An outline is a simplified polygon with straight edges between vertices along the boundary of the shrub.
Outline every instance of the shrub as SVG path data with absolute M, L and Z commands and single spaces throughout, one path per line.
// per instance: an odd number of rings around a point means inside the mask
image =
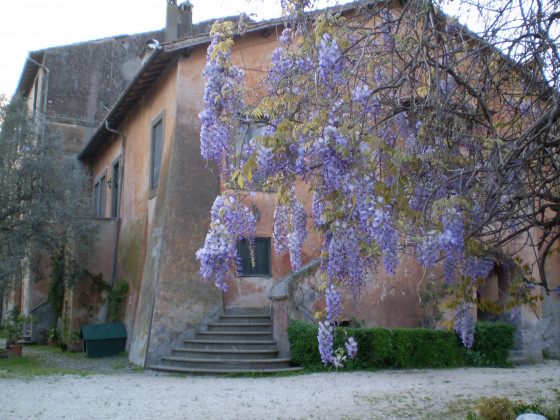
M 289 324 L 287 330 L 289 343 L 290 343 L 292 362 L 297 365 L 310 369 L 316 369 L 322 367 L 322 364 L 318 348 L 317 333 L 318 335 L 318 327 L 296 320 L 292 320 Z
M 113 289 L 109 290 L 107 298 L 109 306 L 109 316 L 108 318 L 109 322 L 115 322 L 121 318 L 124 314 L 123 302 L 128 292 L 129 285 L 125 280 L 119 279 L 116 283 Z
M 478 404 L 475 407 L 478 411 L 480 417 L 486 420 L 512 420 L 516 418 L 514 407 L 514 403 L 507 398 L 491 397 L 492 398 L 481 397 Z
M 454 331 L 447 331 L 416 328 L 398 328 L 391 330 L 384 328 L 337 328 L 334 348 L 341 347 L 346 336 L 353 336 L 357 342 L 359 350 L 356 359 L 347 361 L 346 366 L 350 369 L 403 368 L 431 368 L 456 367 L 468 365 L 479 366 L 483 365 L 508 366 L 508 353 L 513 344 L 513 326 L 500 322 L 479 322 L 475 329 L 475 344 L 472 349 L 465 349 Z M 317 340 L 318 327 L 300 321 L 292 320 L 288 327 L 288 337 L 292 354 L 292 363 L 314 370 L 322 367 Z
M 358 344 L 358 353 L 355 360 L 347 361 L 348 368 L 363 369 L 379 368 L 387 366 L 391 356 L 392 346 L 392 340 L 391 333 L 388 329 L 375 327 L 377 328 L 345 328 L 348 337 L 353 336 Z M 338 340 L 342 341 L 343 337 L 337 337 Z M 335 346 L 342 344 L 335 342 Z
M 476 365 L 510 366 L 509 358 L 509 350 L 513 347 L 514 341 L 514 327 L 508 323 L 502 322 L 498 322 L 480 321 L 475 326 L 474 344 L 471 351 L 475 353 L 476 363 L 472 362 L 471 364 Z

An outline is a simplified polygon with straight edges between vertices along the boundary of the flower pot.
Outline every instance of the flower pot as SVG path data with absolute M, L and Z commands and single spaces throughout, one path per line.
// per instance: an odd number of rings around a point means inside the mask
M 19 344 L 12 344 L 10 345 L 10 349 L 11 351 L 13 356 L 22 356 L 22 353 L 23 345 Z
M 68 350 L 71 352 L 82 352 L 83 350 L 83 344 L 82 340 L 77 340 L 79 341 L 70 341 L 68 345 Z

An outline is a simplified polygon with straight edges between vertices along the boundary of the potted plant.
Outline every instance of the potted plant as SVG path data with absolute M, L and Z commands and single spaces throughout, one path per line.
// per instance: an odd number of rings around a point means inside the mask
M 60 345 L 63 352 L 67 350 L 70 339 L 70 320 L 66 312 L 63 317 L 58 319 L 57 327 L 60 332 Z
M 18 307 L 14 307 L 10 312 L 7 318 L 7 323 L 4 325 L 8 332 L 9 336 L 6 347 L 10 349 L 13 355 L 20 356 L 22 355 L 22 345 L 18 343 L 21 339 L 23 335 L 23 331 L 26 323 L 31 322 L 32 318 L 28 316 L 23 315 Z
M 49 345 L 47 346 L 58 347 L 59 345 L 60 333 L 57 326 L 55 326 L 49 330 L 48 339 L 47 343 Z
M 80 336 L 79 332 L 75 331 L 70 334 L 70 339 L 68 343 L 68 350 L 71 352 L 82 352 L 83 350 L 83 342 L 80 338 Z

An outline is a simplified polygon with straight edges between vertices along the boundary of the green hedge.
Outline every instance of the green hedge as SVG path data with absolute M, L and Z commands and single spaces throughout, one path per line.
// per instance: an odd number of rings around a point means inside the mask
M 358 344 L 358 354 L 355 360 L 351 360 L 346 363 L 348 369 L 401 368 L 433 368 L 488 365 L 493 366 L 509 366 L 508 358 L 509 350 L 513 345 L 514 328 L 508 324 L 500 322 L 478 322 L 475 327 L 475 343 L 472 349 L 465 349 L 456 334 L 452 331 L 433 330 L 417 328 L 399 328 L 391 330 L 384 328 L 337 328 L 337 335 L 335 341 L 335 349 L 342 346 L 345 336 L 353 336 Z M 317 370 L 323 367 L 319 354 L 317 338 L 318 328 L 300 321 L 292 320 L 287 328 L 293 363 L 311 370 Z
M 482 321 L 477 323 L 475 327 L 474 342 L 472 349 L 467 352 L 467 357 L 469 364 L 480 366 L 510 366 L 509 357 L 509 350 L 514 346 L 514 336 L 515 328 L 510 324 L 503 322 L 496 322 Z

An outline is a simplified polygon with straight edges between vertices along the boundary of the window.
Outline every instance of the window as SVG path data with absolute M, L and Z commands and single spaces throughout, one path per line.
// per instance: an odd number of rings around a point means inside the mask
M 106 190 L 106 172 L 98 177 L 94 184 L 94 200 L 95 216 L 101 218 L 105 217 Z
M 237 166 L 246 161 L 251 156 L 247 154 L 245 147 L 249 144 L 250 140 L 256 137 L 262 136 L 262 132 L 265 124 L 259 123 L 243 125 L 239 133 L 235 147 L 235 151 L 236 155 L 234 164 Z M 269 174 L 253 172 L 252 184 L 262 184 L 267 178 Z
M 33 96 L 33 106 L 32 111 L 33 109 L 33 115 L 35 115 L 37 107 L 38 99 L 38 86 L 39 78 L 38 76 L 35 80 Z
M 151 128 L 150 165 L 150 173 L 149 186 L 150 198 L 155 195 L 155 190 L 158 186 L 161 167 L 163 151 L 164 127 L 164 112 L 162 112 L 152 121 Z
M 242 271 L 242 276 L 271 276 L 271 266 L 270 262 L 271 258 L 271 238 L 255 238 L 253 245 L 255 264 L 253 268 L 251 261 L 251 254 L 248 242 L 245 238 L 238 243 L 238 251 L 240 259 L 240 264 Z
M 121 174 L 120 173 L 120 156 L 113 164 L 112 171 L 112 175 L 110 184 L 111 190 L 111 204 L 110 217 L 117 218 L 118 214 L 118 202 L 119 198 L 120 178 Z

